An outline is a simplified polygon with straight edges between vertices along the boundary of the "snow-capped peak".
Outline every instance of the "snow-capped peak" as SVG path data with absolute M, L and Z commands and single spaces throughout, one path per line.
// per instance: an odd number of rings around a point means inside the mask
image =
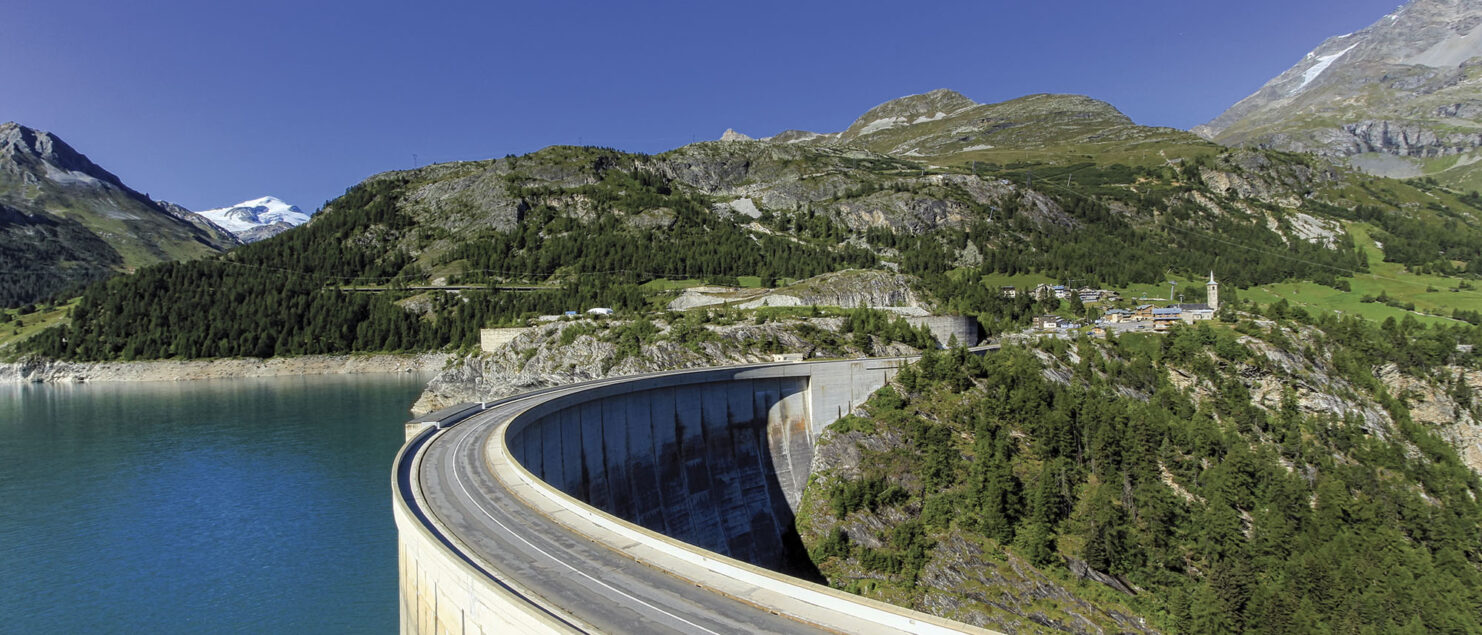
M 214 223 L 248 241 L 266 237 L 259 228 L 275 226 L 277 230 L 265 233 L 271 235 L 282 230 L 308 222 L 310 217 L 297 207 L 272 196 L 266 196 L 227 207 L 197 212 Z

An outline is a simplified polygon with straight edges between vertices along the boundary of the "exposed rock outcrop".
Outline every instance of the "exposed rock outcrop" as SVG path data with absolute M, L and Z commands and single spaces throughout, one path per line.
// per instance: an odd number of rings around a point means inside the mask
M 809 356 L 851 357 L 866 354 L 829 336 L 809 338 L 808 333 L 836 333 L 842 321 L 837 318 L 820 318 L 758 324 L 751 321 L 724 325 L 655 323 L 656 332 L 639 342 L 628 340 L 617 331 L 630 323 L 586 320 L 553 323 L 527 331 L 493 352 L 464 357 L 453 361 L 429 383 L 428 388 L 413 407 L 413 412 L 423 413 L 464 402 L 487 401 L 539 388 L 601 378 L 669 370 L 731 364 L 771 362 L 776 353 L 799 353 Z M 910 355 L 918 351 L 904 345 L 875 342 L 873 355 Z
M 1473 77 L 1482 52 L 1482 4 L 1471 0 L 1413 0 L 1361 31 L 1330 38 L 1285 72 L 1195 132 L 1222 143 L 1313 153 L 1332 158 L 1376 154 L 1417 160 L 1467 154 L 1482 145 L 1482 134 L 1475 123 L 1482 112 L 1482 96 Z M 1383 176 L 1416 176 L 1427 173 L 1441 174 L 1466 165 L 1417 163 L 1408 171 L 1380 162 L 1365 159 L 1351 165 Z M 1476 174 L 1458 171 L 1451 176 L 1464 186 Z
M 967 532 L 954 529 L 936 540 L 916 585 L 923 592 L 916 598 L 891 597 L 887 600 L 965 623 L 1009 633 L 1046 629 L 1074 633 L 1106 633 L 1109 626 L 1122 633 L 1156 633 L 1130 612 L 1103 609 L 1079 597 L 1018 556 Z M 885 548 L 880 536 L 889 536 L 892 528 L 913 517 L 920 510 L 886 506 L 874 511 L 858 510 L 841 520 L 826 511 L 816 511 L 827 503 L 820 496 L 830 482 L 858 480 L 865 455 L 878 456 L 912 452 L 905 438 L 889 430 L 867 435 L 857 431 L 840 432 L 833 428 L 826 430 L 815 447 L 808 490 L 799 516 L 804 536 L 821 536 L 842 528 L 852 542 L 871 549 Z M 833 579 L 867 581 L 880 573 L 847 563 L 844 569 L 832 572 Z M 904 487 L 919 487 L 918 474 L 905 473 L 898 476 Z M 1053 618 L 1039 610 L 1046 604 L 1053 604 L 1062 616 Z M 1103 574 L 1088 570 L 1086 576 Z
M 753 140 L 753 138 L 742 133 L 735 131 L 734 129 L 728 128 L 721 136 L 719 140 L 722 141 L 748 141 Z
M 0 364 L 0 383 L 62 383 L 140 381 L 173 381 L 223 378 L 304 375 L 416 372 L 434 371 L 444 366 L 449 356 L 440 352 L 411 355 L 369 354 L 343 355 L 316 355 L 260 359 L 242 358 L 199 360 L 171 360 L 120 362 L 69 362 L 40 359 L 30 359 L 12 363 Z
M 1482 475 L 1482 417 L 1478 415 L 1481 404 L 1474 395 L 1482 395 L 1482 373 L 1457 366 L 1448 366 L 1435 371 L 1436 377 L 1429 380 L 1406 374 L 1392 364 L 1382 367 L 1376 374 L 1389 390 L 1406 401 L 1412 418 L 1416 422 L 1435 427 L 1438 434 L 1456 448 L 1463 461 L 1476 472 Z

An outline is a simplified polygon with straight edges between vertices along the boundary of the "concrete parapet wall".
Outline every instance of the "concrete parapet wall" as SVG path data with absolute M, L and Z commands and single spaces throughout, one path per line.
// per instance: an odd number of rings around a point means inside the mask
M 401 633 L 575 633 L 580 632 L 537 611 L 526 600 L 491 583 L 486 576 L 452 555 L 414 520 L 404 506 L 393 507 L 400 540 L 398 541 Z
M 489 328 L 480 330 L 480 348 L 482 352 L 493 352 L 497 349 L 512 341 L 521 334 L 525 333 L 530 328 Z
M 403 473 L 393 474 L 393 517 L 398 530 L 398 551 L 400 632 L 404 634 L 479 633 L 580 633 L 575 629 L 531 604 L 530 600 L 491 580 L 488 575 L 450 551 L 424 524 L 432 521 L 419 517 L 411 510 L 417 506 L 416 494 L 402 488 Z M 409 442 L 399 453 L 395 463 L 398 470 L 416 471 L 417 457 L 411 456 L 425 439 L 420 432 L 409 436 Z M 436 423 L 418 423 L 430 434 L 428 428 Z
M 981 327 L 976 318 L 969 316 L 930 316 L 928 317 L 907 317 L 907 322 L 913 326 L 926 325 L 941 346 L 947 347 L 954 338 L 958 344 L 970 347 L 977 346 L 982 334 Z

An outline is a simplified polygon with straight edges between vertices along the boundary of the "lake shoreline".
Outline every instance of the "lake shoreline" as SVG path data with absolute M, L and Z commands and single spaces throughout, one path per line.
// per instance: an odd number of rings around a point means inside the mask
M 314 355 L 270 358 L 235 358 L 200 360 L 157 360 L 122 362 L 72 362 L 44 359 L 0 364 L 0 384 L 159 381 L 185 381 L 201 379 L 350 374 L 428 372 L 440 370 L 451 356 L 446 353 Z

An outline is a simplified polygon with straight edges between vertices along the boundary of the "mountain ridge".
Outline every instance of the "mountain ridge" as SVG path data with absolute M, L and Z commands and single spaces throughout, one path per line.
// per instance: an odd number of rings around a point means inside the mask
M 1482 186 L 1482 155 L 1482 124 L 1482 19 L 1482 3 L 1475 0 L 1413 0 L 1361 30 L 1328 38 L 1295 64 L 1214 119 L 1193 129 L 1196 134 L 1223 144 L 1313 153 L 1382 176 L 1402 177 L 1433 176 L 1465 190 Z
M 1111 104 L 1085 95 L 1038 93 L 994 103 L 979 103 L 948 88 L 888 100 L 869 109 L 837 132 L 819 132 L 791 129 L 757 140 L 765 143 L 862 150 L 909 160 L 920 160 L 935 165 L 1020 162 L 1024 161 L 1057 162 L 1068 156 L 1087 154 L 1126 164 L 1153 165 L 1213 152 L 1214 145 L 1187 131 L 1139 125 Z
M 0 268 L 13 274 L 0 288 L 0 304 L 11 306 L 32 302 L 69 287 L 89 283 L 118 272 L 166 261 L 192 259 L 219 252 L 238 244 L 232 236 L 134 190 L 55 135 L 11 122 L 0 124 L 0 204 L 7 210 L 0 222 L 0 246 L 6 247 Z

